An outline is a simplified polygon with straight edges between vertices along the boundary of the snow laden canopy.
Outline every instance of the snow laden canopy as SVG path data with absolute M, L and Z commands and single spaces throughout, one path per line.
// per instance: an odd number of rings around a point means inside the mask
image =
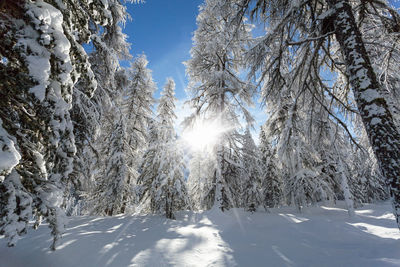
M 0 46 L 1 65 L 0 106 L 2 123 L 0 141 L 4 143 L 2 157 L 4 164 L 1 168 L 1 176 L 4 181 L 1 185 L 1 210 L 0 233 L 7 236 L 10 246 L 14 246 L 19 236 L 27 232 L 28 222 L 33 216 L 36 228 L 44 218 L 49 224 L 53 238 L 52 250 L 64 231 L 66 221 L 64 216 L 69 204 L 80 197 L 77 191 L 82 190 L 83 175 L 76 175 L 76 171 L 85 171 L 76 162 L 84 163 L 82 154 L 89 155 L 88 151 L 82 148 L 93 140 L 86 129 L 96 129 L 94 121 L 101 115 L 98 98 L 92 101 L 98 85 L 103 86 L 96 75 L 95 66 L 90 64 L 89 56 L 83 45 L 89 43 L 93 44 L 93 53 L 103 51 L 103 59 L 109 64 L 103 78 L 107 81 L 116 72 L 118 59 L 127 56 L 126 36 L 121 32 L 120 26 L 127 18 L 126 8 L 117 0 L 101 1 L 4 1 L 0 7 L 0 31 L 2 38 Z
M 213 155 L 217 161 L 212 179 L 215 186 L 214 191 L 215 201 L 222 210 L 232 207 L 238 201 L 234 199 L 236 187 L 238 187 L 239 179 L 237 175 L 240 168 L 238 142 L 239 136 L 238 129 L 240 125 L 240 115 L 248 124 L 252 124 L 253 120 L 246 107 L 252 104 L 253 85 L 240 79 L 239 72 L 243 65 L 242 56 L 251 37 L 250 33 L 251 25 L 243 23 L 237 28 L 229 22 L 232 14 L 237 13 L 237 6 L 235 1 L 225 1 L 207 0 L 200 8 L 200 12 L 197 18 L 197 29 L 194 34 L 190 60 L 185 62 L 190 82 L 189 86 L 193 96 L 189 102 L 195 111 L 192 115 L 185 120 L 186 127 L 191 127 L 186 135 L 186 139 L 190 139 L 195 147 L 200 140 L 201 131 L 210 130 L 204 134 L 210 142 L 215 142 Z M 197 136 L 199 141 L 193 140 Z M 217 141 L 212 140 L 217 137 Z
M 175 96 L 175 83 L 172 78 L 168 78 L 161 94 L 160 102 L 157 108 L 157 119 L 158 125 L 152 125 L 150 134 L 153 138 L 148 149 L 145 153 L 141 169 L 141 173 L 138 179 L 138 184 L 139 198 L 142 203 L 143 208 L 153 213 L 160 213 L 171 219 L 175 218 L 174 212 L 182 209 L 186 209 L 190 207 L 190 202 L 186 186 L 184 174 L 185 164 L 183 158 L 183 153 L 182 148 L 176 138 L 176 133 L 174 127 L 174 123 L 176 116 L 174 111 L 176 99 Z

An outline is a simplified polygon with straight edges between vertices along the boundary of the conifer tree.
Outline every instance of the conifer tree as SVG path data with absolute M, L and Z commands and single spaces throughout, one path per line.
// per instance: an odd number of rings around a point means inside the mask
M 70 184 L 66 189 L 66 208 L 68 213 L 79 213 L 88 211 L 90 204 L 84 196 L 88 196 L 93 189 L 96 183 L 95 178 L 104 168 L 100 156 L 102 153 L 105 138 L 108 138 L 111 132 L 106 129 L 114 129 L 114 127 L 105 127 L 109 122 L 104 117 L 109 115 L 115 104 L 113 102 L 120 97 L 121 92 L 127 87 L 128 79 L 126 71 L 119 64 L 119 60 L 125 60 L 130 59 L 129 48 L 129 44 L 126 40 L 127 36 L 122 33 L 121 25 L 126 22 L 128 15 L 125 7 L 118 1 L 109 1 L 108 7 L 113 19 L 108 24 L 103 26 L 103 31 L 91 35 L 91 38 L 94 50 L 89 54 L 88 59 L 96 81 L 97 86 L 95 91 L 87 91 L 87 83 L 82 82 L 75 85 L 73 96 L 73 105 L 71 114 L 74 125 L 75 140 L 77 148 L 77 152 L 74 158 L 74 170 L 71 176 Z M 118 122 L 120 118 L 116 117 L 113 121 Z
M 153 94 L 156 88 L 156 86 L 151 76 L 151 72 L 147 67 L 148 62 L 144 54 L 135 59 L 128 71 L 129 79 L 129 84 L 126 88 L 122 102 L 122 108 L 124 116 L 126 119 L 126 129 L 127 133 L 125 136 L 126 158 L 128 169 L 127 176 L 127 183 L 132 187 L 136 186 L 136 182 L 139 174 L 138 169 L 141 163 L 142 157 L 147 145 L 148 138 L 147 131 L 149 119 L 152 117 L 152 112 L 151 108 L 154 103 Z
M 214 172 L 215 194 L 215 204 L 222 210 L 235 206 L 239 200 L 235 197 L 241 194 L 237 191 L 240 187 L 239 173 L 240 169 L 240 153 L 238 145 L 241 137 L 237 131 L 239 127 L 239 116 L 243 116 L 248 123 L 252 124 L 252 118 L 246 108 L 250 103 L 254 88 L 250 83 L 242 81 L 237 73 L 242 65 L 242 55 L 250 38 L 250 25 L 242 23 L 237 29 L 230 22 L 230 18 L 238 9 L 236 1 L 207 0 L 200 8 L 200 12 L 197 18 L 197 29 L 194 34 L 193 45 L 191 52 L 191 59 L 185 63 L 190 81 L 190 87 L 194 97 L 189 102 L 196 111 L 184 122 L 189 126 L 201 117 L 210 122 L 215 122 L 224 129 L 220 136 L 220 141 L 214 152 L 216 163 Z
M 247 127 L 243 137 L 242 154 L 242 171 L 241 175 L 243 182 L 243 194 L 242 199 L 245 210 L 253 212 L 261 205 L 263 201 L 260 190 L 261 190 L 261 177 L 260 154 L 256 145 L 255 144 L 250 132 L 249 128 Z
M 150 211 L 154 213 L 163 213 L 168 219 L 175 219 L 174 211 L 190 208 L 188 193 L 184 179 L 184 169 L 183 154 L 179 145 L 177 145 L 175 129 L 173 128 L 176 117 L 174 111 L 176 98 L 174 97 L 175 83 L 171 78 L 168 78 L 163 90 L 161 94 L 161 98 L 157 110 L 157 118 L 158 122 L 157 133 L 157 141 L 151 143 L 149 148 L 145 154 L 143 163 L 141 169 L 141 173 L 138 179 L 138 183 L 140 187 L 141 201 L 148 201 L 150 205 Z
M 11 238 L 9 245 L 15 245 L 15 236 L 26 232 L 26 226 L 10 227 L 11 219 L 22 209 L 32 214 L 24 213 L 24 218 L 34 215 L 38 223 L 43 216 L 49 224 L 54 239 L 51 247 L 54 251 L 64 229 L 65 222 L 62 207 L 65 190 L 65 186 L 69 184 L 73 166 L 73 160 L 76 150 L 75 139 L 70 111 L 72 107 L 73 93 L 78 82 L 83 85 L 85 95 L 92 95 L 96 87 L 96 82 L 87 54 L 82 45 L 91 41 L 91 37 L 112 23 L 116 13 L 109 12 L 109 8 L 120 2 L 115 0 L 90 2 L 80 1 L 19 1 L 6 1 L 0 5 L 0 35 L 5 37 L 0 40 L 0 55 L 2 59 L 0 70 L 2 82 L 0 103 L 1 117 L 5 131 L 15 139 L 21 159 L 14 169 L 19 173 L 11 172 L 6 184 L 2 189 L 17 188 L 15 195 L 2 192 L 0 210 L 8 214 L 0 224 L 0 231 Z M 13 201 L 17 199 L 26 199 L 28 194 L 33 201 Z M 31 209 L 27 208 L 26 203 L 31 203 Z M 115 23 L 120 23 L 116 18 Z
M 105 171 L 94 191 L 93 194 L 94 201 L 93 202 L 94 207 L 92 212 L 96 214 L 112 216 L 113 215 L 124 213 L 127 205 L 132 202 L 132 198 L 134 197 L 133 186 L 128 181 L 129 178 L 126 160 L 127 155 L 125 143 L 125 136 L 127 133 L 124 118 L 121 116 L 118 122 L 114 126 L 115 128 L 107 141 L 108 146 L 104 152 L 105 155 L 108 155 L 105 160 Z
M 333 113 L 333 106 L 340 106 L 348 110 L 355 110 L 345 102 L 341 101 L 340 95 L 347 98 L 350 87 L 354 96 L 354 100 L 383 175 L 390 187 L 394 212 L 397 222 L 400 228 L 400 134 L 393 117 L 391 108 L 373 65 L 361 32 L 364 26 L 370 27 L 367 17 L 376 16 L 383 22 L 380 31 L 397 32 L 399 14 L 384 2 L 380 1 L 354 1 L 360 6 L 356 15 L 349 0 L 306 1 L 258 0 L 242 0 L 235 20 L 239 22 L 248 10 L 251 16 L 258 17 L 266 22 L 269 27 L 266 35 L 258 40 L 248 54 L 247 59 L 254 75 L 259 71 L 266 80 L 266 89 L 270 90 L 282 81 L 282 71 L 290 67 L 293 76 L 285 82 L 289 90 L 297 97 L 306 92 L 313 94 L 318 90 L 323 89 L 326 95 L 330 96 L 332 101 L 328 102 L 335 105 L 324 106 L 345 129 L 345 124 Z M 344 86 L 339 88 L 339 92 L 324 82 L 322 71 L 324 66 L 329 67 L 333 72 L 346 77 Z M 332 56 L 336 51 L 340 51 L 340 55 Z M 294 65 L 288 59 L 295 59 Z
M 205 151 L 196 151 L 191 159 L 189 163 L 189 175 L 187 181 L 187 185 L 189 193 L 192 206 L 193 210 L 207 210 L 211 208 L 214 203 L 214 198 L 212 182 L 213 184 L 213 171 L 215 168 L 215 162 L 211 159 L 211 155 Z
M 260 153 L 260 166 L 261 171 L 260 171 L 262 187 L 262 195 L 263 205 L 265 209 L 270 208 L 278 207 L 284 203 L 283 183 L 282 178 L 283 175 L 281 170 L 279 169 L 275 151 L 272 142 L 268 140 L 263 127 L 261 127 L 260 134 L 260 143 L 259 147 Z

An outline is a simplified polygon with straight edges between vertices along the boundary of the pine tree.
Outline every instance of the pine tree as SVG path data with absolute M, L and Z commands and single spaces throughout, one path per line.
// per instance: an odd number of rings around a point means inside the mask
M 263 205 L 265 209 L 270 208 L 278 207 L 284 203 L 283 183 L 282 178 L 283 175 L 281 170 L 278 167 L 278 162 L 275 150 L 272 146 L 273 144 L 267 138 L 263 127 L 261 127 L 260 134 L 260 143 L 259 147 L 260 153 L 260 167 L 261 171 L 260 171 L 262 187 L 262 195 Z
M 349 160 L 352 170 L 352 175 L 350 179 L 349 184 L 351 190 L 355 196 L 356 205 L 361 205 L 364 203 L 369 203 L 376 201 L 386 200 L 389 196 L 387 187 L 383 176 L 379 169 L 377 162 L 371 147 L 369 145 L 368 138 L 362 125 L 355 129 L 360 137 L 360 147 L 353 147 L 353 157 Z
M 351 162 L 349 151 L 351 151 L 351 143 L 348 142 L 343 129 L 336 125 L 329 119 L 329 115 L 323 108 L 319 108 L 319 114 L 308 124 L 312 124 L 313 129 L 313 133 L 310 137 L 310 142 L 313 146 L 315 151 L 319 154 L 321 161 L 319 165 L 320 173 L 330 185 L 335 192 L 335 198 L 345 200 L 348 210 L 349 216 L 354 216 L 354 197 L 350 190 L 349 180 L 351 176 L 350 171 L 351 171 L 349 162 Z
M 157 117 L 159 124 L 157 131 L 157 141 L 151 143 L 149 148 L 144 157 L 144 161 L 141 168 L 142 172 L 137 180 L 140 186 L 141 201 L 150 201 L 150 211 L 154 213 L 164 213 L 167 218 L 171 219 L 175 218 L 174 211 L 190 208 L 189 199 L 184 178 L 184 170 L 183 153 L 177 144 L 175 131 L 173 127 L 176 116 L 174 112 L 176 98 L 174 97 L 175 83 L 171 78 L 168 78 L 161 95 L 160 102 L 157 109 Z
M 256 145 L 255 144 L 248 127 L 245 132 L 243 137 L 242 158 L 242 172 L 241 176 L 243 181 L 243 207 L 248 211 L 254 212 L 262 203 L 262 199 L 260 190 L 261 188 L 261 177 L 260 154 Z
M 151 75 L 151 71 L 147 67 L 148 62 L 145 55 L 141 55 L 135 59 L 128 72 L 130 82 L 124 94 L 123 103 L 123 111 L 127 119 L 127 129 L 129 133 L 129 138 L 128 143 L 132 152 L 131 157 L 139 158 L 147 139 L 146 131 L 148 126 L 148 120 L 152 117 L 152 112 L 151 108 L 154 103 L 153 94 L 156 88 L 156 86 Z
M 271 112 L 271 115 L 267 121 L 264 130 L 265 138 L 269 144 L 264 146 L 270 146 L 276 155 L 276 156 L 285 173 L 281 174 L 284 179 L 286 200 L 288 204 L 295 205 L 300 211 L 302 207 L 322 201 L 330 200 L 331 201 L 335 199 L 333 180 L 328 176 L 322 175 L 320 166 L 322 161 L 321 156 L 311 141 L 309 133 L 307 129 L 311 123 L 307 111 L 313 109 L 307 104 L 302 104 L 300 98 L 291 97 L 289 93 L 284 86 L 279 94 L 271 95 L 267 102 L 268 108 Z M 275 155 L 267 155 L 271 160 Z M 268 177 L 270 180 L 274 177 Z M 311 133 L 315 134 L 312 130 Z
M 3 126 L 7 133 L 14 138 L 22 157 L 15 170 L 19 173 L 11 172 L 12 178 L 5 177 L 6 185 L 1 189 L 19 188 L 13 192 L 20 195 L 7 198 L 7 192 L 2 192 L 1 212 L 17 203 L 16 209 L 7 209 L 8 214 L 0 225 L 2 233 L 7 229 L 18 229 L 17 232 L 7 234 L 11 239 L 10 245 L 14 244 L 15 236 L 27 232 L 17 227 L 7 227 L 14 213 L 21 209 L 28 210 L 24 205 L 28 202 L 13 202 L 13 199 L 27 199 L 26 194 L 32 198 L 31 210 L 38 223 L 44 217 L 49 224 L 54 239 L 51 247 L 54 251 L 64 229 L 65 222 L 62 208 L 66 185 L 70 185 L 70 175 L 73 170 L 73 159 L 76 151 L 72 120 L 70 114 L 75 87 L 79 82 L 87 95 L 91 95 L 96 88 L 96 80 L 82 45 L 89 42 L 93 36 L 112 23 L 114 14 L 107 9 L 120 1 L 97 1 L 93 2 L 77 1 L 5 1 L 0 7 L 0 35 L 5 37 L 0 40 L 0 55 L 3 61 L 0 65 L 1 91 L 0 109 Z
M 75 85 L 73 96 L 73 105 L 71 114 L 74 125 L 74 130 L 77 152 L 74 158 L 74 170 L 66 194 L 70 194 L 66 200 L 67 211 L 72 212 L 77 202 L 80 203 L 84 200 L 82 195 L 88 195 L 95 183 L 94 178 L 102 167 L 100 156 L 105 135 L 108 135 L 112 133 L 104 133 L 106 123 L 104 118 L 113 108 L 115 100 L 127 86 L 127 75 L 124 69 L 119 66 L 119 60 L 126 60 L 130 58 L 129 49 L 129 45 L 126 40 L 126 35 L 122 33 L 121 24 L 125 23 L 128 15 L 124 6 L 118 1 L 109 1 L 108 6 L 112 20 L 103 27 L 102 31 L 95 33 L 91 37 L 94 50 L 89 55 L 88 60 L 97 85 L 96 90 L 88 90 L 87 83 L 82 82 Z M 114 121 L 118 122 L 118 118 Z
M 323 89 L 332 99 L 331 103 L 352 111 L 352 107 L 340 100 L 330 86 L 323 82 L 322 66 L 327 66 L 335 72 L 342 74 L 347 78 L 345 84 L 340 93 L 346 96 L 346 89 L 351 87 L 357 107 L 382 172 L 390 186 L 396 220 L 400 228 L 400 135 L 392 115 L 390 107 L 377 77 L 361 34 L 360 29 L 369 21 L 362 19 L 369 16 L 367 6 L 379 13 L 383 20 L 390 22 L 385 24 L 393 28 L 398 17 L 397 12 L 381 1 L 362 1 L 360 12 L 356 17 L 348 0 L 304 1 L 273 1 L 257 0 L 253 1 L 243 0 L 237 17 L 241 18 L 248 9 L 253 17 L 259 15 L 269 26 L 266 35 L 258 41 L 248 54 L 248 61 L 254 75 L 260 70 L 263 77 L 267 78 L 267 88 L 281 81 L 281 70 L 290 66 L 283 55 L 288 54 L 298 63 L 290 65 L 293 75 L 291 79 L 286 81 L 290 92 L 308 92 L 313 93 L 317 89 Z M 344 127 L 343 122 L 336 116 L 330 106 L 324 106 Z M 341 55 L 332 57 L 334 47 L 339 49 Z M 271 53 L 271 46 L 277 46 L 276 53 Z
M 11 86 L 16 83 L 5 76 L 4 91 L 7 95 L 2 104 L 2 119 L 9 134 L 15 136 L 19 147 L 24 157 L 17 167 L 20 175 L 13 174 L 13 179 L 8 179 L 10 188 L 12 182 L 14 188 L 19 188 L 18 192 L 31 195 L 33 204 L 32 211 L 38 216 L 45 216 L 52 230 L 53 239 L 52 250 L 64 229 L 63 213 L 60 206 L 62 200 L 63 184 L 67 179 L 72 170 L 72 157 L 75 152 L 74 139 L 69 111 L 71 107 L 71 93 L 73 84 L 70 51 L 70 45 L 63 28 L 62 13 L 52 5 L 43 2 L 22 4 L 18 2 L 13 5 L 2 5 L 2 13 L 6 12 L 8 8 L 12 9 L 11 16 L 2 16 L 2 21 L 12 29 L 8 34 L 7 40 L 1 41 L 5 44 L 1 53 L 8 59 L 6 65 L 2 65 L 2 70 L 9 71 L 18 65 L 21 70 L 13 69 L 26 80 L 34 81 L 23 84 L 22 91 L 14 93 L 15 89 Z M 17 31 L 14 27 L 15 19 L 24 14 L 26 19 Z M 29 106 L 33 113 L 28 113 L 24 106 Z M 26 120 L 20 117 L 25 112 Z M 12 117 L 5 114 L 12 113 Z M 13 105 L 7 106 L 12 101 Z M 19 102 L 20 106 L 14 105 Z M 18 233 L 27 232 L 23 230 Z
M 129 185 L 133 187 L 136 186 L 136 182 L 139 174 L 138 169 L 140 165 L 143 154 L 147 144 L 148 138 L 147 134 L 148 122 L 152 115 L 152 106 L 154 103 L 153 96 L 156 86 L 151 76 L 151 72 L 147 67 L 148 62 L 145 55 L 141 55 L 135 59 L 128 71 L 129 75 L 129 86 L 125 89 L 122 105 L 122 109 L 127 122 L 126 131 L 127 131 L 125 143 L 126 149 L 126 157 L 128 169 L 128 176 L 127 181 Z
M 214 203 L 213 185 L 213 170 L 215 170 L 215 161 L 212 159 L 210 154 L 204 151 L 198 151 L 194 153 L 194 154 L 189 163 L 189 175 L 187 181 L 187 185 L 190 197 L 192 208 L 196 210 L 207 210 L 211 208 Z
M 95 199 L 94 204 L 93 213 L 97 214 L 110 216 L 118 214 L 124 213 L 127 205 L 131 202 L 134 195 L 133 188 L 128 181 L 126 157 L 125 135 L 127 134 L 125 123 L 122 116 L 115 126 L 114 124 L 115 129 L 107 142 L 108 146 L 104 154 L 109 156 L 106 160 L 105 164 L 106 164 L 104 175 L 100 180 L 94 192 L 93 198 Z
M 190 81 L 190 87 L 194 95 L 190 102 L 196 112 L 186 120 L 186 125 L 190 126 L 200 117 L 209 122 L 217 122 L 224 130 L 220 137 L 220 143 L 215 149 L 216 168 L 214 172 L 215 194 L 215 203 L 221 210 L 228 209 L 240 201 L 235 197 L 241 194 L 235 191 L 239 188 L 240 154 L 238 144 L 241 138 L 237 130 L 239 126 L 239 116 L 242 115 L 251 125 L 252 121 L 251 116 L 245 106 L 250 105 L 254 88 L 251 84 L 243 81 L 239 78 L 238 71 L 243 66 L 242 55 L 250 37 L 250 26 L 242 23 L 236 28 L 229 22 L 231 15 L 235 13 L 238 7 L 236 1 L 229 1 L 207 0 L 200 8 L 200 12 L 197 18 L 197 29 L 194 34 L 193 45 L 191 52 L 192 58 L 185 63 Z

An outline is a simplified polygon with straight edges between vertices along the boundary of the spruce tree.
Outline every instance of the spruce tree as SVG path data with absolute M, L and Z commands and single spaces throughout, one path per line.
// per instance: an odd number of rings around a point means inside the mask
M 307 1 L 257 0 L 251 1 L 242 0 L 235 20 L 240 22 L 247 10 L 253 18 L 257 16 L 269 25 L 265 37 L 258 38 L 257 42 L 249 52 L 247 58 L 254 75 L 259 71 L 266 80 L 265 88 L 269 90 L 282 81 L 282 70 L 290 68 L 292 75 L 290 79 L 285 81 L 288 88 L 297 97 L 306 92 L 313 94 L 316 90 L 323 89 L 326 95 L 330 96 L 332 101 L 328 102 L 349 110 L 354 110 L 348 103 L 341 100 L 342 96 L 348 96 L 349 87 L 353 93 L 356 108 L 361 116 L 370 143 L 378 162 L 383 175 L 390 187 L 394 212 L 397 222 L 400 228 L 400 134 L 394 118 L 392 109 L 378 78 L 361 32 L 364 26 L 370 27 L 368 17 L 377 16 L 384 22 L 379 28 L 383 31 L 395 31 L 399 14 L 384 2 L 380 1 L 356 1 L 360 6 L 360 11 L 357 15 L 352 8 L 350 1 L 346 0 Z M 334 72 L 345 77 L 345 86 L 341 87 L 338 92 L 324 82 L 322 70 L 325 65 Z M 343 122 L 334 114 L 332 106 L 323 105 L 333 117 L 351 134 Z M 293 64 L 289 63 L 288 58 L 294 59 L 298 63 Z M 275 53 L 271 47 L 276 47 Z M 339 56 L 335 51 L 340 51 Z
M 54 249 L 64 230 L 65 224 L 63 206 L 63 201 L 73 168 L 73 161 L 76 150 L 71 111 L 75 86 L 81 83 L 84 94 L 92 95 L 97 85 L 87 54 L 82 45 L 91 41 L 92 37 L 114 22 L 119 23 L 114 12 L 110 13 L 108 8 L 117 5 L 120 1 L 97 1 L 93 2 L 77 1 L 18 1 L 5 1 L 0 7 L 0 35 L 5 37 L 0 40 L 0 55 L 2 59 L 0 66 L 1 89 L 0 106 L 3 127 L 9 136 L 13 137 L 18 148 L 21 159 L 14 169 L 18 174 L 12 171 L 9 178 L 5 177 L 6 184 L 2 188 L 0 211 L 8 214 L 0 224 L 0 232 L 13 231 L 6 234 L 11 238 L 9 245 L 14 245 L 15 236 L 26 232 L 26 227 L 7 227 L 19 210 L 31 211 L 31 214 L 25 214 L 24 218 L 34 216 L 39 224 L 43 216 L 49 224 L 54 239 L 50 248 Z M 33 201 L 14 202 L 15 199 L 27 199 L 28 194 Z M 14 193 L 19 195 L 7 194 L 7 188 L 15 188 Z M 31 203 L 31 209 L 27 208 L 26 203 Z
M 215 204 L 222 210 L 229 209 L 241 201 L 236 197 L 240 195 L 240 174 L 240 149 L 238 145 L 240 141 L 240 135 L 237 131 L 240 127 L 239 116 L 243 116 L 248 123 L 252 124 L 252 118 L 246 107 L 252 103 L 252 95 L 255 87 L 240 78 L 238 73 L 243 64 L 242 55 L 248 42 L 251 38 L 250 33 L 250 26 L 242 22 L 237 29 L 230 22 L 230 17 L 238 10 L 237 1 L 207 0 L 200 8 L 200 12 L 197 18 L 197 29 L 194 34 L 190 60 L 186 62 L 186 71 L 189 76 L 190 86 L 193 96 L 190 103 L 196 112 L 186 120 L 186 125 L 190 126 L 200 117 L 209 122 L 216 122 L 223 130 L 220 136 L 219 143 L 214 150 L 216 163 L 213 178 L 215 186 Z
M 187 183 L 192 207 L 195 210 L 206 210 L 211 209 L 214 204 L 215 197 L 214 196 L 214 192 L 215 186 L 213 186 L 213 179 L 215 167 L 215 161 L 210 153 L 206 151 L 195 151 L 189 163 L 189 175 L 187 179 Z
M 261 205 L 263 201 L 261 194 L 261 175 L 260 154 L 256 145 L 255 144 L 250 132 L 249 128 L 246 128 L 243 138 L 242 152 L 241 162 L 242 160 L 242 171 L 241 175 L 243 182 L 243 195 L 242 199 L 243 203 L 242 206 L 248 211 L 254 212 Z
M 188 193 L 184 177 L 184 171 L 185 165 L 183 159 L 183 153 L 176 140 L 176 134 L 173 126 L 176 118 L 174 111 L 176 99 L 174 95 L 175 85 L 174 81 L 169 77 L 161 94 L 161 98 L 157 110 L 157 118 L 158 122 L 157 133 L 157 142 L 150 142 L 150 146 L 145 154 L 143 163 L 141 169 L 141 173 L 138 180 L 141 201 L 148 201 L 150 205 L 150 211 L 154 213 L 163 213 L 167 218 L 171 219 L 175 218 L 174 212 L 179 210 L 186 209 L 190 206 Z
M 113 215 L 124 213 L 127 205 L 131 203 L 134 196 L 133 187 L 129 182 L 128 169 L 126 161 L 127 154 L 125 150 L 126 148 L 125 143 L 125 136 L 127 133 L 124 118 L 121 116 L 118 122 L 114 125 L 115 129 L 107 141 L 108 145 L 104 154 L 108 156 L 105 162 L 105 171 L 93 193 L 94 202 L 93 203 L 94 207 L 92 212 L 96 214 L 112 216 Z
M 262 187 L 262 195 L 263 205 L 265 209 L 270 208 L 278 207 L 284 203 L 284 199 L 283 184 L 282 178 L 283 174 L 281 170 L 278 166 L 278 160 L 276 156 L 275 149 L 272 145 L 272 143 L 268 140 L 263 127 L 261 127 L 260 134 L 260 143 L 259 147 L 260 153 L 260 171 Z

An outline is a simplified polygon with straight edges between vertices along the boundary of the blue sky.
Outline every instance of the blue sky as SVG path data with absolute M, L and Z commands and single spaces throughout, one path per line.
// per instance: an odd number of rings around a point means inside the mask
M 164 84 L 167 77 L 172 77 L 176 83 L 176 96 L 180 99 L 186 96 L 184 90 L 186 86 L 187 80 L 185 76 L 185 68 L 182 62 L 188 60 L 190 56 L 189 52 L 192 45 L 192 34 L 196 29 L 196 19 L 198 12 L 198 7 L 202 2 L 202 0 L 163 0 L 159 1 L 149 0 L 142 4 L 132 4 L 128 5 L 128 11 L 132 17 L 132 21 L 128 22 L 124 31 L 129 37 L 129 41 L 132 45 L 131 54 L 136 55 L 145 52 L 149 61 L 149 67 L 153 72 L 153 77 L 156 82 L 160 91 Z M 157 92 L 156 97 L 160 96 Z

